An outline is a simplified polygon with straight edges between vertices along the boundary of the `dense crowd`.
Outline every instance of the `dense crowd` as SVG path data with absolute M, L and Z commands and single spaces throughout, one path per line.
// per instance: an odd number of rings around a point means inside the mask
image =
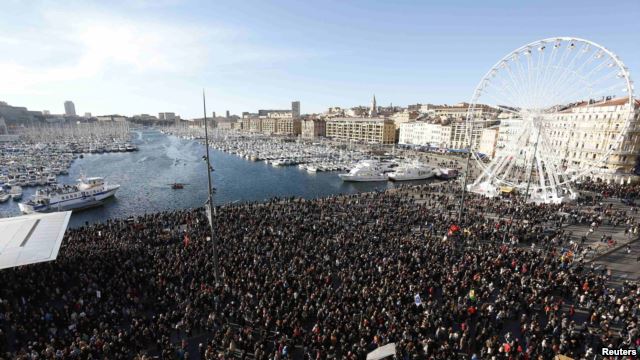
M 638 199 L 640 196 L 640 184 L 629 184 L 623 185 L 601 181 L 586 181 L 581 183 L 575 184 L 576 189 L 594 192 L 606 198 L 610 197 L 624 199 Z
M 637 231 L 631 212 L 616 211 L 594 201 L 592 205 L 528 205 L 469 196 L 463 218 L 458 222 L 458 199 L 449 195 L 460 185 L 446 183 L 436 186 L 307 200 L 276 199 L 263 203 L 224 206 L 216 209 L 214 229 L 219 244 L 221 283 L 215 283 L 208 223 L 203 209 L 164 212 L 68 230 L 57 261 L 0 271 L 0 352 L 7 359 L 211 359 L 247 358 L 264 359 L 365 359 L 368 352 L 388 343 L 396 343 L 396 359 L 551 359 L 555 353 L 580 358 L 599 353 L 601 347 L 639 348 L 640 289 L 637 283 L 626 282 L 620 287 L 609 286 L 607 269 L 586 265 L 577 258 L 581 245 L 559 226 L 568 222 L 589 224 L 614 220 L 631 231 Z

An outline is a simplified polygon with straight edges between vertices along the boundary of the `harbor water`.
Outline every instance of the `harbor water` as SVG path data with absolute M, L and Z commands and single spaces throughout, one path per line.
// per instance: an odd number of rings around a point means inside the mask
M 74 184 L 81 174 L 104 177 L 108 183 L 121 185 L 114 198 L 109 199 L 100 207 L 74 212 L 70 221 L 70 227 L 82 226 L 86 223 L 102 222 L 107 219 L 127 217 L 166 210 L 199 207 L 207 200 L 207 181 L 206 166 L 203 158 L 205 147 L 194 140 L 184 140 L 174 136 L 168 136 L 156 130 L 140 130 L 135 133 L 133 142 L 140 148 L 138 152 L 87 154 L 75 160 L 69 170 L 69 175 L 58 176 L 58 184 Z M 348 183 L 339 179 L 336 172 L 309 173 L 295 166 L 274 167 L 264 162 L 252 162 L 231 154 L 211 149 L 214 188 L 218 189 L 213 202 L 217 205 L 239 202 L 262 201 L 276 196 L 312 198 L 344 193 L 354 193 L 392 188 L 397 185 L 392 182 Z M 16 202 L 10 200 L 0 205 L 0 216 L 14 216 L 20 213 Z M 29 198 L 36 190 L 32 187 L 24 187 L 23 201 Z M 184 189 L 175 190 L 170 187 L 173 182 L 186 183 Z

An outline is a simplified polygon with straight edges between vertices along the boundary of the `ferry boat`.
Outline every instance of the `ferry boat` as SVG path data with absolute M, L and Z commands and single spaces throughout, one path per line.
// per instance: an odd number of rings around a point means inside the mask
M 401 165 L 396 168 L 394 172 L 388 174 L 389 180 L 396 181 L 421 180 L 428 179 L 436 175 L 435 169 L 420 163 L 415 162 Z
M 37 190 L 35 195 L 27 201 L 18 204 L 22 213 L 27 214 L 38 212 L 46 212 L 76 210 L 102 205 L 104 199 L 114 196 L 120 185 L 107 184 L 102 177 L 92 177 L 88 178 L 82 177 L 76 185 L 61 185 Z

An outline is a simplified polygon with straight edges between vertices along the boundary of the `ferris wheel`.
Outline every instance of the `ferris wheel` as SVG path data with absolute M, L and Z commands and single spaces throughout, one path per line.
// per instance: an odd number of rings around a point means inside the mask
M 576 196 L 570 185 L 575 181 L 601 171 L 608 159 L 620 149 L 634 116 L 633 86 L 627 69 L 617 55 L 597 44 L 579 38 L 559 37 L 533 42 L 517 49 L 501 59 L 483 77 L 475 91 L 467 113 L 466 128 L 471 153 L 482 172 L 467 189 L 490 197 L 514 190 L 526 193 L 525 198 L 537 202 L 556 203 Z

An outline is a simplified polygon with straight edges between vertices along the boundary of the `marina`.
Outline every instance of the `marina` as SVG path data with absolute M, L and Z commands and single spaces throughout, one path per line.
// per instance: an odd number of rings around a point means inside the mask
M 83 175 L 104 178 L 108 183 L 121 185 L 116 195 L 104 201 L 104 205 L 84 211 L 74 211 L 70 221 L 70 227 L 82 226 L 86 223 L 98 223 L 114 218 L 125 218 L 152 212 L 198 207 L 202 206 L 207 197 L 206 173 L 202 159 L 204 148 L 197 139 L 183 138 L 165 134 L 153 129 L 134 130 L 129 141 L 140 151 L 76 154 L 71 154 L 67 163 L 62 164 L 67 171 L 55 176 L 52 180 L 63 186 L 74 186 Z M 311 172 L 294 165 L 275 166 L 265 161 L 254 161 L 214 148 L 212 154 L 214 186 L 217 190 L 214 201 L 218 205 L 239 202 L 263 201 L 275 197 L 292 197 L 315 198 L 338 194 L 349 194 L 394 188 L 400 185 L 390 181 L 376 182 L 343 182 L 338 175 L 339 171 L 326 167 L 325 171 Z M 8 200 L 0 204 L 0 216 L 15 216 L 21 213 L 17 201 Z M 29 201 L 38 189 L 44 186 L 22 186 L 22 201 Z M 353 163 L 363 159 L 351 154 Z M 218 136 L 213 144 L 218 147 L 221 140 Z M 343 150 L 343 160 L 348 158 L 348 152 Z M 46 159 L 61 157 L 52 155 Z M 425 183 L 422 181 L 408 183 Z
M 452 177 L 448 168 L 439 166 L 426 164 L 414 157 L 407 157 L 402 154 L 396 154 L 394 146 L 389 149 L 379 149 L 351 144 L 334 143 L 325 139 L 317 139 L 313 142 L 290 137 L 275 137 L 243 132 L 221 131 L 213 130 L 211 134 L 213 148 L 235 155 L 244 159 L 256 162 L 262 161 L 275 167 L 295 166 L 310 173 L 329 171 L 346 171 L 346 174 L 338 174 L 343 181 L 365 182 L 384 181 L 423 180 L 433 177 Z M 201 141 L 204 135 L 202 129 L 198 129 L 182 127 L 174 127 L 164 131 L 185 139 Z M 400 174 L 389 176 L 395 167 L 399 167 L 403 170 Z
M 68 125 L 28 127 L 24 129 L 21 135 L 22 142 L 0 144 L 0 187 L 6 192 L 10 191 L 12 199 L 19 200 L 22 196 L 22 187 L 39 187 L 56 185 L 58 181 L 58 176 L 64 176 L 69 174 L 69 168 L 75 159 L 81 158 L 88 154 L 99 154 L 117 152 L 131 152 L 136 151 L 137 147 L 129 142 L 130 132 L 128 125 L 124 124 L 85 124 L 81 126 Z
M 327 141 L 317 140 L 312 142 L 290 137 L 274 137 L 261 134 L 253 134 L 244 132 L 218 131 L 213 130 L 210 135 L 212 147 L 218 150 L 233 154 L 246 160 L 258 162 L 262 161 L 275 167 L 290 166 L 297 166 L 301 169 L 311 173 L 329 171 L 347 170 L 353 167 L 360 161 L 369 159 L 373 156 L 359 148 L 347 145 L 333 146 Z M 185 139 L 195 139 L 199 141 L 204 137 L 203 129 L 196 129 L 175 127 L 165 131 Z

